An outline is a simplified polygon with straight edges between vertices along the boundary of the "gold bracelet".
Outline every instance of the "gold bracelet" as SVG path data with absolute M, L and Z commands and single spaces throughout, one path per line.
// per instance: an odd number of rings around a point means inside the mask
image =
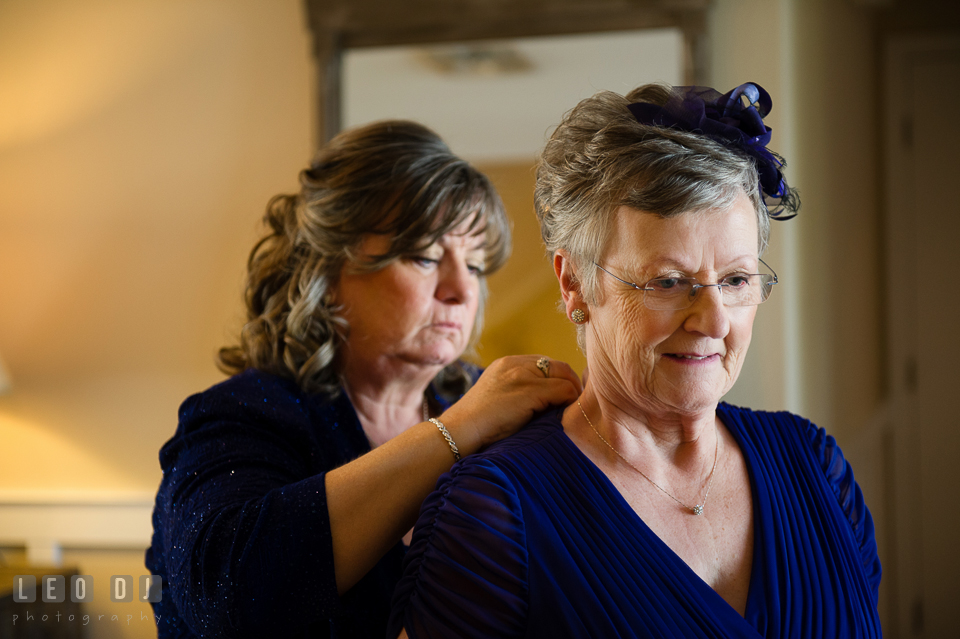
M 437 427 L 441 434 L 448 444 L 457 462 L 461 460 L 461 456 L 457 446 L 450 435 L 444 424 L 435 418 L 429 418 L 428 421 L 432 423 Z

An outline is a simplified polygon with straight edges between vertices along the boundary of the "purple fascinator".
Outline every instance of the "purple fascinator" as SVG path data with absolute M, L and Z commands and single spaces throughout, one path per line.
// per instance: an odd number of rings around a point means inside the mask
M 759 178 L 759 185 L 771 217 L 782 220 L 793 218 L 799 205 L 794 191 L 788 187 L 781 170 L 785 163 L 781 158 L 766 148 L 771 138 L 771 128 L 764 124 L 763 119 L 772 109 L 772 101 L 768 93 L 756 83 L 745 83 L 724 94 L 708 87 L 674 87 L 681 95 L 670 99 L 664 106 L 641 102 L 630 104 L 629 109 L 638 122 L 645 125 L 676 129 L 705 135 L 729 147 L 733 147 L 754 158 Z M 793 211 L 792 215 L 782 216 L 785 210 Z

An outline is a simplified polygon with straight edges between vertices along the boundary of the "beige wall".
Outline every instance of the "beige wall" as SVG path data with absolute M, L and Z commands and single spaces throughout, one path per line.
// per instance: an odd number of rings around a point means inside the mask
M 94 575 L 99 589 L 111 574 L 143 575 L 143 548 L 148 544 L 150 500 L 160 477 L 156 451 L 175 429 L 177 406 L 186 396 L 223 378 L 211 364 L 215 352 L 238 326 L 242 268 L 268 197 L 297 188 L 296 173 L 312 157 L 312 68 L 301 0 L 87 0 L 75 3 L 47 0 L 0 2 L 0 352 L 13 381 L 11 393 L 0 397 L 0 546 L 5 560 L 56 561 Z M 88 626 L 90 637 L 155 637 L 153 624 L 139 620 L 143 604 L 110 604 L 105 590 L 96 592 L 90 612 L 109 616 Z M 99 521 L 100 530 L 74 536 L 79 522 Z
M 175 428 L 176 408 L 185 396 L 221 378 L 210 361 L 237 323 L 243 265 L 266 200 L 274 193 L 295 188 L 297 172 L 311 156 L 312 82 L 309 42 L 299 0 L 199 1 L 105 0 L 70 3 L 43 1 L 0 4 L 0 274 L 0 350 L 13 379 L 13 392 L 0 398 L 0 440 L 14 445 L 0 446 L 0 490 L 67 488 L 153 491 L 160 477 L 155 452 Z
M 803 321 L 803 379 L 808 414 L 842 437 L 853 437 L 875 413 L 882 397 L 883 320 L 880 233 L 882 214 L 879 199 L 880 160 L 878 138 L 881 111 L 879 102 L 880 62 L 872 12 L 854 4 L 823 1 L 799 3 L 794 31 L 796 74 L 795 107 L 804 124 L 797 145 L 807 223 L 801 227 L 800 253 L 805 255 L 805 276 L 802 281 Z

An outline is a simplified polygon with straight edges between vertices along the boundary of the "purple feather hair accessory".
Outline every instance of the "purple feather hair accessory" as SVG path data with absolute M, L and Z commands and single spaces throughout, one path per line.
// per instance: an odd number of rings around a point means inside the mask
M 780 157 L 766 148 L 771 138 L 771 128 L 765 125 L 763 119 L 772 109 L 772 101 L 768 93 L 756 83 L 744 83 L 723 95 L 710 87 L 675 87 L 681 96 L 671 98 L 664 106 L 641 102 L 630 104 L 629 109 L 638 122 L 645 125 L 677 129 L 688 132 L 702 134 L 726 145 L 737 148 L 754 159 L 759 177 L 759 185 L 771 217 L 782 220 L 793 218 L 799 205 L 794 191 L 788 187 L 781 169 L 785 164 Z M 795 211 L 790 216 L 780 216 L 786 210 Z

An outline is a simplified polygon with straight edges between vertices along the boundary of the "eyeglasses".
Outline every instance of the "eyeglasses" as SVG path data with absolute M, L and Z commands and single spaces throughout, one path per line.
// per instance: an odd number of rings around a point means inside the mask
M 715 284 L 701 284 L 694 278 L 665 277 L 652 279 L 642 286 L 622 279 L 595 262 L 598 268 L 623 283 L 643 292 L 643 300 L 646 307 L 652 310 L 680 310 L 688 308 L 694 303 L 699 289 L 713 287 L 717 287 L 722 296 L 723 304 L 730 307 L 759 305 L 769 298 L 773 285 L 778 284 L 778 277 L 770 266 L 761 260 L 761 264 L 770 270 L 771 274 L 745 274 L 739 273 L 726 276 Z

